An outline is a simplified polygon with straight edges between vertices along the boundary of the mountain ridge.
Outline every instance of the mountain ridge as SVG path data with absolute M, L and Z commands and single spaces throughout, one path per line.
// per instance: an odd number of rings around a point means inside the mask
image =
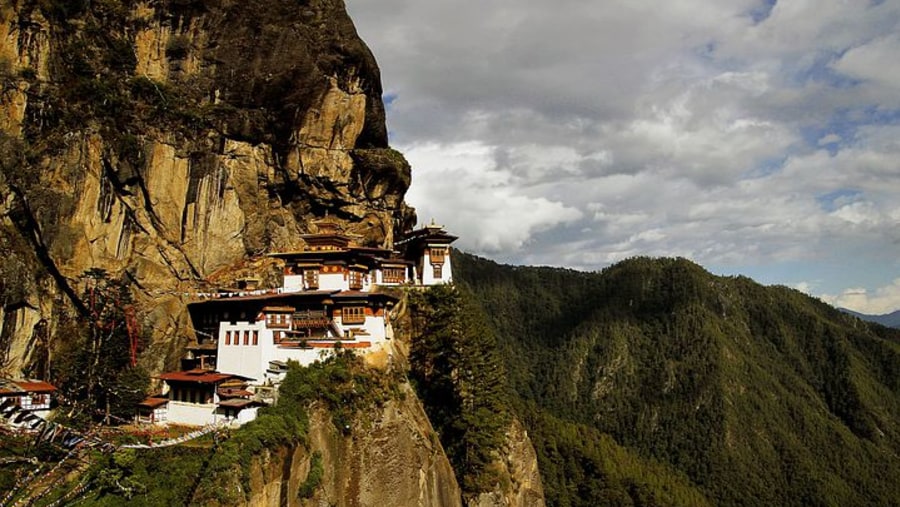
M 579 273 L 571 270 L 504 266 L 460 253 L 454 260 L 456 280 L 469 286 L 492 319 L 505 355 L 519 409 L 538 450 L 549 505 L 617 505 L 602 489 L 584 494 L 567 477 L 580 475 L 599 484 L 615 472 L 591 464 L 596 473 L 587 473 L 584 443 L 562 441 L 536 423 L 552 414 L 565 429 L 583 426 L 605 435 L 647 464 L 656 460 L 685 476 L 713 504 L 739 505 L 871 504 L 896 502 L 898 487 L 870 472 L 876 468 L 900 472 L 900 426 L 895 422 L 900 414 L 900 332 L 864 323 L 798 291 L 784 287 L 765 287 L 745 277 L 718 277 L 686 259 L 629 258 L 597 273 Z M 638 474 L 637 483 L 662 494 Z
M 857 317 L 863 320 L 876 323 L 888 327 L 900 329 L 900 309 L 889 313 L 876 315 L 857 312 L 846 308 L 837 308 L 844 312 Z

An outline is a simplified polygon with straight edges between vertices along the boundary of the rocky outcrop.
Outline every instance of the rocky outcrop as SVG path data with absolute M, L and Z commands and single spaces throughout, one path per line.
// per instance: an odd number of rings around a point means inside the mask
M 177 366 L 185 344 L 194 338 L 186 308 L 192 292 L 250 275 L 274 287 L 281 272 L 274 259 L 257 260 L 268 252 L 298 248 L 301 234 L 315 231 L 314 221 L 327 215 L 369 246 L 392 246 L 396 232 L 415 224 L 415 212 L 402 201 L 410 182 L 410 168 L 402 155 L 388 147 L 379 72 L 371 53 L 358 37 L 341 0 L 245 0 L 240 2 L 165 0 L 13 0 L 0 4 L 0 252 L 0 376 L 52 377 L 54 354 L 65 348 L 69 334 L 59 331 L 64 315 L 86 315 L 79 276 L 97 267 L 131 284 L 143 335 L 140 360 L 152 373 Z M 250 477 L 248 505 L 457 506 L 463 501 L 453 471 L 419 401 L 408 385 L 401 385 L 401 396 L 357 420 L 348 435 L 335 428 L 323 410 L 314 411 L 307 447 L 267 449 L 257 456 Z M 539 505 L 540 482 L 534 474 L 534 454 L 523 432 L 514 425 L 503 464 L 504 485 L 478 499 L 478 505 Z M 314 456 L 321 456 L 324 472 L 310 499 L 297 494 L 310 471 Z M 369 364 L 404 367 L 407 344 L 397 339 L 398 353 L 369 357 Z
M 308 447 L 268 451 L 257 458 L 252 470 L 247 505 L 255 507 L 301 506 L 372 507 L 388 506 L 421 507 L 453 507 L 461 505 L 460 491 L 452 469 L 420 404 L 408 384 L 402 384 L 400 397 L 367 414 L 360 414 L 346 433 L 336 428 L 329 413 L 322 409 L 314 410 L 311 416 Z M 315 454 L 321 459 L 323 474 L 308 496 L 300 495 L 299 490 L 309 476 Z
M 340 0 L 219 2 L 132 1 L 70 2 L 15 0 L 0 7 L 0 144 L 4 161 L 0 173 L 0 226 L 3 251 L 13 253 L 0 261 L 1 372 L 13 375 L 33 372 L 37 358 L 31 353 L 35 324 L 46 321 L 54 347 L 65 345 L 54 334 L 54 314 L 78 308 L 78 278 L 86 269 L 101 268 L 132 283 L 147 337 L 143 361 L 153 370 L 177 364 L 181 344 L 193 338 L 184 318 L 182 293 L 195 291 L 215 272 L 219 275 L 252 256 L 299 246 L 299 235 L 312 229 L 311 221 L 327 214 L 372 245 L 391 245 L 397 228 L 409 226 L 415 215 L 402 201 L 410 180 L 408 163 L 387 145 L 379 71 L 371 54 L 357 34 Z M 23 262 L 38 264 L 39 279 L 25 283 L 10 274 Z
M 480 493 L 466 502 L 467 507 L 545 507 L 543 487 L 538 467 L 537 455 L 525 429 L 517 419 L 513 418 L 506 434 L 506 442 L 503 454 L 493 464 L 498 473 L 500 480 L 493 491 Z

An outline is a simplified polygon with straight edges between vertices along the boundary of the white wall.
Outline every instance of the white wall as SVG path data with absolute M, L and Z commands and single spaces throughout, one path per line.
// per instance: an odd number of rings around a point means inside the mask
M 195 404 L 170 400 L 168 404 L 168 422 L 180 424 L 200 426 L 210 424 L 214 424 L 223 420 L 225 416 L 218 416 L 216 413 L 216 404 Z
M 238 321 L 234 324 L 227 321 L 220 322 L 217 351 L 217 370 L 224 373 L 230 373 L 246 376 L 261 382 L 268 366 L 270 350 L 273 346 L 273 332 L 265 327 L 265 320 L 255 322 Z M 243 344 L 243 331 L 249 331 L 251 334 L 248 346 Z M 252 336 L 253 330 L 258 332 L 258 345 L 253 345 Z M 225 335 L 229 330 L 232 334 L 231 344 L 226 344 Z M 234 345 L 234 336 L 236 332 L 240 334 L 238 345 Z
M 324 274 L 320 272 L 319 277 L 319 290 L 348 290 L 349 286 L 349 279 L 345 279 L 343 273 L 330 273 Z
M 269 359 L 285 361 L 291 360 L 296 361 L 303 366 L 307 366 L 318 360 L 322 360 L 332 353 L 332 349 L 312 348 L 307 349 L 295 348 L 275 348 L 273 357 Z
M 245 408 L 240 411 L 237 416 L 236 421 L 238 424 L 242 425 L 253 420 L 257 417 L 258 407 L 253 407 L 249 408 Z
M 369 335 L 355 335 L 355 339 L 361 341 L 370 341 L 375 342 L 384 340 L 386 336 L 385 331 L 385 321 L 383 316 L 378 316 L 366 315 L 364 324 L 351 324 L 345 325 L 340 321 L 340 326 L 346 337 L 350 329 L 356 329 L 363 328 Z
M 302 274 L 298 275 L 285 275 L 283 282 L 283 290 L 286 292 L 295 292 L 304 290 L 304 277 Z
M 445 283 L 450 283 L 452 280 L 452 270 L 449 252 L 445 255 L 442 269 L 441 278 L 434 278 L 433 267 L 430 261 L 430 249 L 426 247 L 424 255 L 424 260 L 422 268 L 422 285 L 433 285 Z

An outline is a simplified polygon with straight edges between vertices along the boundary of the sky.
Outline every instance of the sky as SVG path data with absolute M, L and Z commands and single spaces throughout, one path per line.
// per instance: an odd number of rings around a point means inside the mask
M 346 0 L 348 12 L 380 65 L 391 145 L 405 154 L 414 169 L 407 201 L 417 208 L 420 224 L 434 219 L 459 236 L 457 247 L 501 262 L 595 270 L 637 255 L 686 257 L 716 274 L 749 276 L 762 283 L 792 286 L 835 305 L 877 315 L 900 309 L 900 55 L 900 0 L 653 0 Z

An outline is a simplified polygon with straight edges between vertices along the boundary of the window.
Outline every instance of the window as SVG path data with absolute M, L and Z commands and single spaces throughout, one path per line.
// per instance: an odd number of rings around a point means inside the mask
M 431 248 L 430 251 L 430 260 L 432 264 L 440 264 L 444 263 L 446 252 L 445 248 Z
M 363 288 L 363 273 L 359 271 L 351 270 L 349 274 L 349 288 L 352 290 L 359 290 Z
M 437 279 L 441 279 L 442 277 L 442 269 L 443 265 L 441 264 L 436 264 L 434 265 L 433 266 L 433 278 Z
M 246 329 L 243 333 L 243 345 L 249 345 L 249 338 L 250 332 L 247 330 Z
M 254 330 L 252 336 L 252 345 L 257 346 L 258 344 L 258 342 L 259 334 L 257 330 Z
M 405 268 L 383 268 L 383 279 L 384 283 L 405 283 Z
M 346 307 L 342 309 L 342 323 L 346 325 L 347 324 L 365 324 L 365 308 L 360 306 L 361 307 Z
M 310 269 L 304 271 L 304 279 L 305 285 L 307 289 L 318 289 L 319 285 L 319 269 Z
M 230 345 L 231 343 L 231 331 L 226 331 L 225 336 L 225 345 Z

